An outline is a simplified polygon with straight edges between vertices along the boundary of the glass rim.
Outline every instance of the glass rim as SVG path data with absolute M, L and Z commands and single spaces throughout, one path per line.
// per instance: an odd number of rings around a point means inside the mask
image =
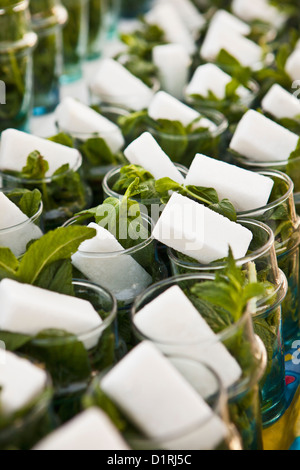
M 137 252 L 153 243 L 155 240 L 152 234 L 154 223 L 150 216 L 149 216 L 141 212 L 141 217 L 148 225 L 151 230 L 151 234 L 148 238 L 137 245 L 131 248 L 117 251 L 113 252 L 88 252 L 82 251 L 78 249 L 77 253 L 79 253 L 82 257 L 86 258 L 107 259 L 114 258 L 125 255 L 133 255 Z M 63 227 L 74 225 L 76 223 L 72 224 L 81 218 L 83 216 L 76 216 L 66 221 Z
M 113 167 L 105 176 L 102 183 L 102 186 L 104 193 L 109 194 L 111 198 L 112 197 L 119 198 L 119 199 L 125 196 L 112 190 L 109 185 L 109 180 L 118 174 L 123 167 L 127 165 L 118 165 L 117 167 Z M 186 176 L 188 172 L 188 170 L 185 166 L 178 163 L 174 163 L 175 167 L 184 175 L 182 176 Z M 147 200 L 139 199 L 132 199 L 137 200 L 142 204 L 146 204 L 152 201 L 159 201 L 160 203 L 160 199 L 151 199 Z M 131 165 L 130 162 L 128 165 Z
M 197 428 L 205 425 L 210 422 L 210 420 L 216 417 L 216 416 L 220 418 L 226 427 L 228 432 L 228 422 L 224 420 L 224 402 L 227 409 L 227 392 L 217 372 L 204 361 L 187 357 L 183 355 L 173 354 L 163 354 L 164 357 L 168 359 L 171 363 L 173 368 L 177 370 L 175 365 L 172 364 L 171 360 L 184 360 L 194 364 L 200 365 L 209 371 L 210 375 L 216 380 L 217 390 L 212 396 L 218 395 L 218 398 L 214 402 L 213 406 L 207 403 L 208 397 L 206 399 L 202 397 L 212 411 L 212 415 L 200 421 L 200 420 L 188 427 L 186 427 L 174 435 L 162 436 L 157 438 L 139 437 L 134 434 L 124 434 L 136 442 L 160 443 L 163 441 L 170 442 L 181 438 L 184 434 L 191 433 Z M 96 379 L 92 387 L 101 387 L 101 381 L 109 371 L 113 369 L 114 366 L 111 367 L 101 372 Z M 192 384 L 190 384 L 199 397 L 200 394 Z M 177 372 L 189 383 L 182 373 L 179 371 Z M 226 440 L 227 435 L 224 439 Z
M 216 129 L 212 130 L 206 129 L 198 132 L 194 132 L 186 135 L 187 138 L 192 141 L 199 139 L 200 136 L 206 138 L 215 138 L 220 136 L 225 133 L 228 128 L 229 124 L 228 120 L 225 115 L 218 111 L 213 109 L 206 108 L 202 106 L 194 106 L 194 109 L 200 113 L 201 118 L 205 118 L 210 120 L 216 125 Z M 158 130 L 152 124 L 147 124 L 147 130 L 156 136 L 161 136 L 167 139 L 171 139 L 177 141 L 181 141 L 183 137 L 180 135 L 169 134 Z
M 245 211 L 238 212 L 237 215 L 238 219 L 240 218 L 253 216 L 257 215 L 257 212 L 266 211 L 270 210 L 277 207 L 277 206 L 286 201 L 293 195 L 294 189 L 294 184 L 290 177 L 286 174 L 280 171 L 276 170 L 269 170 L 267 169 L 263 171 L 256 171 L 259 175 L 270 177 L 271 179 L 276 177 L 287 183 L 288 187 L 286 193 L 279 198 L 272 202 L 268 203 L 264 206 L 257 208 Z
M 260 89 L 258 82 L 252 79 L 251 78 L 246 86 L 241 84 L 239 85 L 243 87 L 250 93 L 247 95 L 241 96 L 237 102 L 231 103 L 230 99 L 226 99 L 226 95 L 223 99 L 218 99 L 217 102 L 209 100 L 208 97 L 203 96 L 203 104 L 202 100 L 198 100 L 192 97 L 198 94 L 189 94 L 186 92 L 187 86 L 185 87 L 184 92 L 184 96 L 188 103 L 193 105 L 197 105 L 197 103 L 201 103 L 201 105 L 204 109 L 207 106 L 209 109 L 215 107 L 217 103 L 217 105 L 222 103 L 230 105 L 231 104 L 233 105 L 248 106 L 254 101 L 258 94 Z
M 36 185 L 45 184 L 50 184 L 60 179 L 65 177 L 69 174 L 73 172 L 75 173 L 79 170 L 82 165 L 82 155 L 78 152 L 77 160 L 73 168 L 69 168 L 63 172 L 59 174 L 50 176 L 46 176 L 45 178 L 35 179 L 26 178 L 15 175 L 10 174 L 5 172 L 5 170 L 0 170 L 0 178 L 1 178 L 7 181 L 16 181 L 23 184 L 31 185 L 36 184 Z M 3 180 L 2 183 L 3 185 Z
M 271 228 L 262 222 L 257 221 L 252 219 L 242 219 L 242 218 L 237 221 L 240 225 L 244 224 L 258 227 L 264 230 L 269 236 L 268 241 L 260 248 L 256 250 L 252 253 L 235 261 L 238 266 L 242 266 L 247 263 L 252 262 L 266 254 L 271 250 L 274 245 L 275 239 L 274 234 Z M 176 264 L 184 268 L 186 267 L 200 271 L 206 272 L 210 270 L 219 270 L 223 269 L 227 264 L 223 262 L 218 264 L 209 264 L 203 265 L 199 263 L 198 264 L 185 261 L 178 259 L 174 252 L 178 251 L 168 247 L 168 253 L 171 259 L 176 262 Z
M 17 57 L 31 53 L 33 48 L 34 49 L 38 42 L 38 38 L 37 34 L 33 31 L 29 31 L 24 35 L 22 39 L 13 42 L 9 41 L 1 43 L 0 48 L 0 53 L 4 55 L 10 53 L 12 48 L 14 49 L 14 52 Z M 1 61 L 6 58 L 1 57 Z
M 289 159 L 283 160 L 272 160 L 268 161 L 254 160 L 247 157 L 236 152 L 231 149 L 228 150 L 230 150 L 230 154 L 236 159 L 242 163 L 249 167 L 259 169 L 255 171 L 258 171 L 262 169 L 271 170 L 275 170 L 282 167 L 286 167 L 289 162 Z M 299 161 L 300 160 L 300 156 L 294 159 L 293 158 L 293 162 Z M 276 171 L 280 171 L 282 170 L 278 170 Z
M 8 227 L 1 229 L 0 227 L 0 235 L 13 232 L 33 223 L 40 218 L 43 212 L 43 202 L 41 201 L 39 205 L 39 208 L 37 212 L 33 216 L 22 222 L 18 224 Z M 5 194 L 3 190 L 5 188 L 0 188 L 0 193 L 4 193 Z
M 100 285 L 87 280 L 74 278 L 72 281 L 72 286 L 84 287 L 100 294 L 104 294 L 109 297 L 112 303 L 110 310 L 109 316 L 103 320 L 101 324 L 97 327 L 82 333 L 75 334 L 71 333 L 69 338 L 56 338 L 58 337 L 44 339 L 40 339 L 32 338 L 32 343 L 36 345 L 55 345 L 65 343 L 65 341 L 72 341 L 75 337 L 78 342 L 84 343 L 89 340 L 91 335 L 102 334 L 113 322 L 116 318 L 117 314 L 117 301 L 113 293 L 106 288 Z M 89 303 L 93 306 L 92 302 Z
M 40 13 L 31 14 L 32 28 L 33 26 L 34 31 L 38 33 L 39 29 L 50 28 L 54 28 L 59 26 L 63 26 L 67 22 L 68 18 L 68 14 L 66 8 L 62 5 L 55 5 L 49 10 L 48 10 L 51 14 L 44 16 L 41 15 L 42 12 Z
M 0 16 L 4 15 L 8 12 L 12 11 L 13 12 L 17 12 L 25 10 L 29 5 L 29 0 L 16 0 L 15 2 L 10 5 L 0 7 Z

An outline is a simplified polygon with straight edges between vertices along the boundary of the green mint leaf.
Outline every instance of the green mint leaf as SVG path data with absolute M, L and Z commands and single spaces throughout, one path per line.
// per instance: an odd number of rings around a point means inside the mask
M 33 151 L 28 157 L 26 166 L 24 166 L 20 175 L 21 176 L 27 179 L 44 179 L 49 169 L 49 165 L 45 158 L 41 155 L 39 151 Z
M 93 396 L 85 395 L 83 400 L 83 404 L 84 408 L 88 408 L 96 406 L 103 410 L 111 420 L 119 431 L 123 432 L 126 429 L 127 425 L 126 421 L 123 417 L 114 403 L 110 399 L 101 389 L 98 385 L 93 391 Z
M 42 271 L 35 283 L 35 286 L 48 290 L 62 294 L 71 296 L 75 296 L 74 288 L 72 283 L 73 275 L 72 264 L 70 258 L 65 260 L 59 260 L 54 262 L 48 266 L 44 269 Z
M 0 279 L 8 278 L 12 279 L 16 279 L 19 266 L 19 262 L 18 260 L 9 248 L 1 247 L 0 248 Z
M 48 140 L 53 142 L 59 144 L 72 148 L 74 148 L 74 143 L 72 137 L 69 135 L 64 133 L 60 133 L 56 135 L 49 138 L 48 139 Z
M 46 368 L 50 373 L 55 386 L 67 386 L 71 383 L 78 383 L 90 379 L 91 370 L 88 353 L 83 344 L 73 334 L 60 330 L 44 330 L 37 335 L 30 343 L 26 344 L 24 351 L 27 354 L 45 364 Z
M 83 241 L 93 238 L 96 234 L 96 230 L 86 227 L 73 226 L 69 227 L 62 227 L 48 233 L 32 244 L 21 260 L 18 272 L 18 277 L 21 282 L 29 284 L 35 284 L 43 271 L 43 270 L 56 261 L 64 259 L 69 259 L 77 250 L 79 246 Z
M 79 149 L 82 154 L 93 166 L 97 166 L 114 165 L 118 163 L 117 157 L 111 151 L 104 139 L 98 137 L 94 137 L 89 139 L 81 144 Z
M 31 336 L 24 335 L 22 334 L 3 331 L 0 331 L 0 341 L 1 341 L 5 344 L 6 350 L 13 352 L 17 351 L 27 344 L 32 340 Z

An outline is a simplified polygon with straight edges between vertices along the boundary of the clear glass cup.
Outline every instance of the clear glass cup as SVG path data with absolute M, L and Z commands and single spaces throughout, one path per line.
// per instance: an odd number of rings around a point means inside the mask
M 45 389 L 34 402 L 30 404 L 25 408 L 19 411 L 12 416 L 8 416 L 6 420 L 1 419 L 0 432 L 0 450 L 29 450 L 44 437 L 52 431 L 55 424 L 52 413 L 51 406 L 53 391 L 51 381 L 48 377 L 48 381 Z
M 238 213 L 238 218 L 247 219 L 252 219 L 263 222 L 271 228 L 275 236 L 275 247 L 279 268 L 285 273 L 288 283 L 288 290 L 287 295 L 282 305 L 283 339 L 287 351 L 298 334 L 300 326 L 299 304 L 300 300 L 299 258 L 300 232 L 300 220 L 296 213 L 293 192 L 294 186 L 292 180 L 284 173 L 273 170 L 260 171 L 261 175 L 271 178 L 274 182 L 274 188 L 272 193 L 276 194 L 275 198 L 271 196 L 271 202 L 264 207 L 244 212 Z
M 178 371 L 190 384 L 211 409 L 213 413 L 208 419 L 201 421 L 188 429 L 184 429 L 171 435 L 154 439 L 149 438 L 137 430 L 130 430 L 130 424 L 123 432 L 123 436 L 132 450 L 242 450 L 242 446 L 240 437 L 235 427 L 230 421 L 229 417 L 227 395 L 218 375 L 204 362 L 186 357 L 185 355 L 175 354 L 167 355 L 169 360 Z M 207 446 L 206 429 L 211 427 L 216 416 L 220 418 L 225 426 L 225 436 L 222 441 L 218 440 L 213 445 L 213 449 Z M 101 381 L 107 372 L 107 371 L 95 378 L 83 399 L 83 406 L 88 407 L 92 405 L 101 407 L 101 403 L 97 401 L 97 392 L 101 387 Z M 199 378 L 205 376 L 206 383 L 203 383 Z M 192 375 L 188 372 L 192 370 Z
M 282 331 L 282 311 L 281 307 L 287 293 L 287 280 L 283 272 L 279 270 L 275 250 L 274 235 L 271 229 L 266 225 L 257 221 L 243 219 L 238 222 L 253 233 L 253 239 L 249 248 L 249 254 L 241 259 L 237 260 L 237 265 L 243 267 L 249 278 L 252 278 L 251 267 L 254 262 L 258 280 L 269 283 L 272 290 L 266 298 L 259 301 L 256 306 L 256 312 L 253 316 L 255 331 L 261 339 L 266 347 L 268 355 L 268 362 L 266 374 L 261 384 L 263 425 L 266 427 L 278 420 L 285 410 L 285 380 L 284 353 Z M 181 255 L 170 248 L 168 252 L 173 275 L 177 275 L 191 273 L 195 274 L 220 271 L 224 268 L 224 263 L 212 263 L 208 265 L 202 265 Z
M 83 63 L 85 59 L 87 51 L 88 41 L 89 4 L 88 3 L 89 0 L 62 0 L 63 5 L 66 7 L 68 14 L 68 21 L 63 30 L 64 62 L 64 71 L 61 77 L 61 84 L 67 84 L 76 81 L 82 78 L 83 70 Z
M 42 2 L 39 0 L 31 0 L 30 5 L 33 31 L 34 30 L 38 36 L 38 44 L 35 50 L 33 59 L 34 63 L 34 102 L 33 113 L 38 116 L 52 112 L 59 103 L 60 93 L 60 89 L 59 80 L 62 73 L 63 55 L 62 28 L 65 24 L 68 18 L 66 9 L 62 6 L 58 0 L 47 0 Z
M 109 41 L 116 39 L 118 35 L 118 26 L 120 17 L 121 1 L 122 0 L 106 0 L 107 4 L 107 13 L 105 16 L 105 22 L 107 34 L 106 38 Z
M 76 297 L 89 300 L 103 321 L 100 326 L 90 331 L 83 332 L 79 335 L 70 334 L 53 329 L 34 337 L 24 348 L 20 348 L 18 352 L 39 363 L 51 376 L 54 388 L 54 395 L 53 402 L 54 410 L 59 419 L 64 422 L 76 415 L 80 410 L 80 399 L 94 376 L 115 362 L 115 336 L 117 304 L 113 295 L 103 287 L 84 280 L 73 280 L 73 285 Z
M 164 133 L 159 131 L 155 126 L 145 126 L 147 131 L 151 133 L 161 147 L 173 161 L 189 168 L 196 154 L 201 153 L 216 158 L 220 157 L 220 150 L 222 147 L 222 139 L 225 138 L 228 127 L 228 122 L 224 115 L 216 111 L 203 108 L 194 108 L 204 117 L 210 120 L 216 125 L 215 131 L 203 130 L 198 133 L 194 131 L 194 133 L 184 136 Z M 133 136 L 136 138 L 142 133 L 138 130 L 139 135 Z
M 37 42 L 37 36 L 31 29 L 29 9 L 29 0 L 23 0 L 10 5 L 1 7 L 0 12 L 0 75 L 1 79 L 0 84 L 0 133 L 7 128 L 14 128 L 25 131 L 29 130 L 29 120 L 32 110 L 33 84 L 33 62 L 32 58 L 34 48 Z
M 116 296 L 118 303 L 118 331 L 119 333 L 117 343 L 120 349 L 121 357 L 126 350 L 132 348 L 132 332 L 130 326 L 130 309 L 135 297 L 141 293 L 149 285 L 167 277 L 167 271 L 166 267 L 157 254 L 156 246 L 156 242 L 152 236 L 153 221 L 147 216 L 142 213 L 142 222 L 144 226 L 148 231 L 149 237 L 130 249 L 120 251 L 100 253 L 98 252 L 94 253 L 78 250 L 81 262 L 85 263 L 84 273 L 80 272 L 80 277 L 85 277 L 109 289 Z M 79 225 L 87 225 L 95 220 L 90 216 L 86 217 L 77 216 L 65 223 L 64 226 Z M 139 264 L 133 267 L 131 258 L 132 258 Z M 105 276 L 103 273 L 103 268 L 105 262 Z
M 160 198 L 146 199 L 132 198 L 139 203 L 141 207 L 141 211 L 150 217 L 155 224 L 157 222 L 165 206 L 161 203 Z M 120 166 L 111 169 L 105 176 L 102 183 L 104 198 L 112 197 L 120 199 L 125 195 L 118 193 L 112 189 L 117 180 L 119 179 L 122 166 Z M 188 169 L 183 166 L 179 164 L 175 164 L 176 167 L 185 179 L 186 175 L 187 177 Z
M 229 327 L 227 322 L 213 325 L 210 320 L 202 311 L 201 306 L 192 292 L 192 288 L 199 283 L 209 280 L 214 280 L 214 275 L 205 273 L 177 276 L 153 285 L 135 300 L 132 310 L 132 322 L 134 334 L 138 341 L 149 340 L 154 343 L 164 354 L 185 356 L 195 360 L 205 361 L 221 378 L 224 384 L 227 379 L 221 367 L 217 365 L 213 357 L 213 349 L 218 343 L 222 343 L 236 360 L 242 371 L 242 375 L 238 381 L 226 388 L 229 399 L 229 410 L 232 421 L 241 434 L 244 450 L 262 449 L 262 433 L 260 403 L 258 383 L 263 376 L 266 366 L 266 352 L 260 341 L 255 337 L 250 312 L 246 311 L 240 320 Z M 194 338 L 185 342 L 172 341 L 168 338 L 158 338 L 150 337 L 135 324 L 135 318 L 139 311 L 160 295 L 173 286 L 179 286 L 203 316 L 216 334 L 215 339 L 206 340 Z
M 37 211 L 34 215 L 23 222 L 6 228 L 0 229 L 0 247 L 5 247 L 9 248 L 13 252 L 16 257 L 22 256 L 26 251 L 27 245 L 33 241 L 42 237 L 43 235 L 42 227 L 42 223 L 43 203 L 41 202 Z M 8 198 L 11 191 L 0 187 L 0 193 L 4 193 Z
M 296 211 L 300 216 L 300 182 L 299 178 L 300 166 L 300 157 L 294 159 L 290 161 L 278 161 L 270 162 L 272 161 L 264 162 L 251 160 L 245 157 L 233 152 L 229 152 L 227 156 L 230 162 L 239 166 L 246 169 L 253 171 L 260 171 L 260 172 L 276 170 L 282 172 L 286 174 L 290 177 L 294 184 L 294 198 L 296 207 Z
M 121 163 L 125 163 L 125 157 L 123 156 L 122 149 L 115 153 L 111 152 L 111 158 L 108 159 L 107 155 L 103 151 L 103 155 L 98 151 L 90 151 L 90 145 L 92 149 L 96 147 L 101 149 L 101 144 L 97 145 L 97 139 L 102 139 L 106 142 L 111 142 L 114 138 L 115 131 L 112 131 L 104 133 L 80 133 L 73 130 L 64 128 L 56 121 L 56 126 L 58 131 L 69 135 L 72 137 L 75 146 L 79 151 L 83 157 L 82 164 L 83 175 L 93 192 L 93 200 L 91 204 L 95 206 L 103 202 L 102 183 L 105 176 L 108 172 Z M 99 110 L 101 114 L 117 124 L 118 117 L 122 114 L 122 110 L 112 107 L 104 107 Z
M 0 177 L 2 181 L 2 187 L 5 189 L 24 188 L 30 190 L 39 189 L 42 195 L 43 205 L 43 212 L 42 219 L 45 232 L 52 230 L 60 226 L 76 213 L 81 211 L 89 207 L 92 197 L 90 188 L 84 181 L 80 174 L 80 168 L 82 163 L 82 159 L 80 155 L 74 168 L 65 171 L 60 174 L 42 179 L 34 180 L 23 178 L 5 173 L 0 171 Z
M 105 39 L 107 35 L 107 23 L 106 16 L 108 13 L 108 9 L 109 5 L 107 0 L 89 0 L 89 26 L 88 41 L 87 60 L 94 60 L 98 58 L 102 55 L 103 48 Z

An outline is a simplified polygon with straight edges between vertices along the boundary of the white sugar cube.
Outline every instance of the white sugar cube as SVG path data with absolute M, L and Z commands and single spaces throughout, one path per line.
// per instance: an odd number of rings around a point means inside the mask
M 49 435 L 36 445 L 33 450 L 40 451 L 77 451 L 118 450 L 130 450 L 117 429 L 105 413 L 101 409 L 93 407 L 87 410 L 78 415 L 70 421 Z
M 161 45 L 154 47 L 152 52 L 153 56 L 153 62 L 156 66 L 158 70 L 158 76 L 162 89 L 178 99 L 183 98 L 183 92 L 188 80 L 189 72 L 189 68 L 191 61 L 190 57 L 182 45 L 178 44 L 169 44 L 165 45 Z
M 61 130 L 83 140 L 86 140 L 93 137 L 93 134 L 104 139 L 110 149 L 114 153 L 118 152 L 124 145 L 124 139 L 119 127 L 112 122 L 89 107 L 83 104 L 71 97 L 67 97 L 57 106 L 55 113 L 56 120 Z
M 40 228 L 33 222 L 12 202 L 6 197 L 4 193 L 0 192 L 0 246 L 10 248 L 14 255 L 18 257 L 25 253 L 27 245 L 30 241 L 41 238 L 43 234 Z
M 208 97 L 211 91 L 217 98 L 221 100 L 225 98 L 226 94 L 226 88 L 228 84 L 232 81 L 232 77 L 223 71 L 218 67 L 214 64 L 209 63 L 198 67 L 195 72 L 190 82 L 186 88 L 186 95 L 199 95 L 203 97 Z M 241 86 L 235 92 L 242 98 L 249 96 L 249 91 L 245 87 Z
M 184 178 L 174 164 L 157 143 L 150 133 L 146 132 L 128 146 L 124 152 L 126 157 L 130 163 L 141 166 L 151 173 L 157 181 L 160 178 L 168 177 L 180 184 L 184 185 Z
M 212 411 L 202 398 L 169 361 L 149 342 L 143 342 L 135 348 L 110 371 L 101 381 L 101 388 L 118 406 L 135 425 L 150 438 L 162 441 L 164 449 L 214 449 L 223 439 L 226 433 L 223 423 Z
M 172 196 L 153 231 L 154 238 L 166 245 L 198 261 L 203 264 L 208 264 L 214 261 L 222 259 L 228 256 L 230 246 L 233 252 L 235 259 L 243 258 L 247 252 L 253 236 L 251 231 L 241 225 L 231 221 L 225 217 L 190 199 L 174 192 Z
M 134 317 L 134 323 L 141 333 L 152 340 L 160 350 L 166 354 L 182 356 L 200 361 L 204 361 L 217 372 L 226 388 L 231 386 L 238 381 L 242 374 L 240 367 L 236 361 L 221 342 L 188 298 L 178 286 L 175 286 L 170 288 L 158 297 L 141 309 Z
M 190 185 L 210 188 L 214 188 L 217 192 L 220 199 L 229 199 L 234 206 L 236 210 L 240 212 L 252 210 L 263 207 L 268 203 L 274 184 L 272 179 L 255 172 L 246 170 L 238 167 L 203 155 L 197 154 L 191 166 L 185 182 L 186 186 Z
M 248 36 L 251 32 L 251 27 L 246 23 L 230 13 L 225 10 L 219 9 L 214 15 L 210 22 L 210 26 L 213 25 L 220 29 L 231 30 L 239 34 L 244 36 Z
M 271 114 L 278 119 L 287 118 L 293 119 L 300 116 L 300 102 L 298 98 L 292 94 L 287 91 L 278 84 L 274 84 L 262 101 L 262 106 L 263 110 Z
M 250 3 L 249 0 L 233 0 L 232 5 L 232 9 L 233 13 L 241 18 L 245 21 L 249 22 L 257 20 L 268 23 L 273 25 L 277 28 L 280 28 L 286 20 L 286 16 L 276 8 L 272 6 L 265 0 L 252 0 Z
M 286 72 L 287 72 L 293 81 L 298 81 L 300 78 L 300 47 L 299 49 L 295 49 L 295 51 L 291 54 L 287 60 L 285 67 Z
M 49 170 L 46 174 L 47 177 L 51 176 L 61 167 L 66 164 L 69 164 L 70 169 L 77 170 L 81 164 L 81 157 L 78 150 L 38 137 L 13 129 L 8 129 L 3 131 L 1 136 L 0 157 L 0 170 L 5 170 L 17 172 L 20 172 L 27 163 L 27 159 L 30 153 L 37 151 L 46 159 L 49 164 Z
M 39 288 L 31 285 L 23 284 L 17 282 L 9 279 L 5 279 L 0 282 L 0 301 L 1 305 L 0 318 L 0 329 L 6 331 L 32 336 L 36 336 L 40 331 L 51 329 L 64 330 L 71 334 L 80 335 L 85 334 L 97 329 L 102 324 L 102 320 L 90 302 L 79 298 L 65 295 Z M 95 346 L 99 339 L 99 333 L 95 331 L 95 335 L 91 335 L 85 342 L 86 349 L 89 349 Z
M 249 110 L 243 117 L 238 125 L 232 140 L 230 144 L 230 148 L 241 155 L 253 161 L 261 161 L 265 162 L 284 161 L 288 160 L 289 156 L 296 148 L 300 137 L 257 112 L 253 110 Z
M 175 6 L 168 2 L 164 2 L 155 5 L 153 9 L 148 13 L 145 16 L 146 21 L 150 24 L 154 24 L 160 27 L 164 31 L 166 40 L 171 43 L 180 44 L 186 49 L 189 54 L 193 54 L 196 50 L 196 46 L 193 37 L 190 33 L 178 11 L 176 10 Z
M 101 98 L 103 102 L 112 103 L 125 107 L 135 111 L 139 111 L 147 108 L 153 95 L 152 90 L 148 87 L 139 79 L 132 74 L 118 62 L 108 58 L 101 61 L 91 84 L 91 89 L 93 93 Z
M 160 90 L 154 97 L 150 104 L 148 109 L 148 113 L 151 118 L 155 120 L 164 119 L 162 120 L 178 121 L 182 123 L 182 125 L 186 127 L 191 124 L 195 121 L 198 120 L 195 124 L 195 128 L 200 127 L 207 128 L 212 132 L 216 129 L 216 125 L 208 119 L 201 117 L 200 113 L 194 110 L 190 107 L 186 105 L 170 95 Z
M 0 362 L 0 387 L 1 391 L 0 398 L 0 406 L 1 412 L 5 415 L 9 415 L 21 410 L 29 405 L 43 393 L 47 383 L 47 376 L 45 372 L 37 367 L 27 360 L 21 358 L 10 352 L 6 351 L 1 353 L 2 359 Z
M 137 263 L 131 255 L 123 254 L 124 249 L 114 236 L 107 230 L 96 224 L 92 223 L 88 226 L 97 230 L 97 236 L 90 240 L 87 240 L 81 244 L 78 251 L 73 255 L 72 260 L 74 266 L 78 269 L 90 280 L 107 288 L 121 301 L 131 301 L 152 283 L 152 279 L 142 266 Z M 98 254 L 103 254 L 102 258 Z
M 205 20 L 204 18 L 192 2 L 191 0 L 165 0 L 165 2 L 168 2 L 173 5 L 176 9 L 186 26 L 192 34 L 197 34 L 202 29 L 205 24 Z
M 202 58 L 208 61 L 213 61 L 217 60 L 218 56 L 222 49 L 226 51 L 238 61 L 242 66 L 254 69 L 259 68 L 263 53 L 261 47 L 254 42 L 235 32 L 234 30 L 225 28 L 221 29 L 217 23 L 213 23 L 209 28 L 203 43 L 201 47 L 200 54 Z

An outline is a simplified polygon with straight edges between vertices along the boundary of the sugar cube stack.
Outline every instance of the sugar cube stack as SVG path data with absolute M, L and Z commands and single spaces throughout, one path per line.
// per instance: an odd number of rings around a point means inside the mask
M 129 450 L 129 448 L 117 429 L 105 413 L 101 409 L 93 407 L 81 413 L 48 436 L 35 446 L 33 450 L 40 451 L 75 451 L 80 450 L 84 451 L 111 450 Z
M 148 113 L 151 118 L 155 120 L 164 119 L 162 120 L 178 121 L 182 123 L 182 125 L 186 127 L 195 121 L 198 120 L 195 124 L 195 130 L 197 127 L 206 128 L 212 132 L 216 130 L 216 125 L 207 118 L 201 117 L 200 113 L 181 102 L 166 92 L 161 91 L 156 93 L 151 102 L 148 109 Z
M 262 106 L 263 110 L 269 113 L 278 119 L 287 118 L 293 119 L 300 116 L 300 102 L 298 98 L 292 94 L 287 91 L 278 84 L 274 84 L 266 95 L 262 101 Z
M 166 358 L 149 342 L 143 342 L 136 347 L 111 370 L 101 381 L 101 388 L 117 405 L 134 425 L 138 427 L 148 437 L 162 442 L 164 449 L 192 450 L 213 449 L 219 444 L 227 434 L 223 423 L 218 416 L 214 415 L 212 411 L 203 399 Z
M 47 383 L 47 376 L 45 372 L 27 360 L 21 358 L 10 352 L 7 351 L 3 353 L 4 357 L 4 361 L 0 360 L 0 387 L 1 391 L 0 398 L 0 406 L 1 412 L 5 415 L 9 415 L 21 410 L 29 405 L 43 393 Z
M 32 336 L 36 336 L 40 332 L 44 330 L 51 329 L 65 330 L 69 333 L 76 335 L 84 334 L 98 328 L 102 323 L 102 319 L 93 307 L 91 303 L 82 299 L 61 294 L 43 289 L 30 285 L 22 284 L 10 279 L 3 279 L 0 283 L 0 301 L 1 305 L 0 318 L 0 330 Z M 89 349 L 95 346 L 99 339 L 99 334 L 90 337 L 85 344 L 86 348 Z
M 285 69 L 293 81 L 295 81 L 299 80 L 300 74 L 300 48 L 296 48 L 294 52 L 289 56 L 285 65 Z
M 165 2 L 168 2 L 174 6 L 179 14 L 182 20 L 192 35 L 199 33 L 205 24 L 205 19 L 200 13 L 191 0 L 165 0 Z
M 212 330 L 191 302 L 183 292 L 179 286 L 173 286 L 140 310 L 134 317 L 134 323 L 140 332 L 146 337 L 150 338 L 163 353 L 168 355 L 188 357 L 198 361 L 203 361 L 217 372 L 226 388 L 231 386 L 238 381 L 242 374 L 241 368 Z
M 1 136 L 0 157 L 0 170 L 9 171 L 20 172 L 26 164 L 29 154 L 35 151 L 39 151 L 44 158 L 49 162 L 49 170 L 46 174 L 47 177 L 51 177 L 59 168 L 66 164 L 69 164 L 70 169 L 77 170 L 81 163 L 81 157 L 78 150 L 59 144 L 52 142 L 48 140 L 13 129 L 8 129 L 3 131 Z
M 30 241 L 41 238 L 43 234 L 40 228 L 33 222 L 2 192 L 0 192 L 0 246 L 10 248 L 16 257 L 18 257 L 25 253 L 27 245 Z
M 214 64 L 209 63 L 200 66 L 197 68 L 192 78 L 185 91 L 186 95 L 199 95 L 203 97 L 208 97 L 211 91 L 218 99 L 223 100 L 226 95 L 226 86 L 232 81 L 232 77 L 223 71 L 218 67 Z M 242 98 L 249 96 L 250 91 L 241 85 L 235 92 Z
M 232 249 L 235 259 L 239 259 L 244 257 L 248 250 L 253 237 L 251 231 L 244 227 L 230 220 L 202 205 L 190 199 L 176 193 L 175 192 L 172 196 L 153 231 L 154 238 L 166 245 L 194 259 L 203 264 L 208 264 L 214 261 L 227 257 L 229 252 L 229 245 Z
M 83 104 L 71 97 L 67 97 L 57 106 L 55 113 L 56 120 L 61 130 L 72 135 L 75 134 L 75 136 L 83 140 L 86 140 L 94 136 L 93 134 L 104 139 L 110 149 L 114 153 L 118 152 L 124 146 L 124 139 L 119 127 L 112 122 L 89 107 Z
M 252 161 L 266 162 L 287 161 L 290 155 L 297 147 L 299 136 L 283 127 L 259 113 L 253 110 L 249 110 L 242 118 L 238 125 L 230 145 L 231 149 L 236 152 Z
M 264 207 L 268 202 L 275 182 L 270 178 L 248 170 L 199 154 L 198 153 L 192 163 L 185 181 L 186 186 L 190 185 L 210 188 L 214 188 L 217 192 L 220 199 L 229 199 L 237 211 L 242 212 Z
M 164 2 L 162 3 L 157 3 L 151 11 L 145 15 L 146 21 L 150 24 L 154 24 L 160 27 L 164 31 L 166 40 L 170 43 L 181 44 L 189 54 L 193 54 L 196 50 L 196 46 L 192 35 L 182 19 L 180 13 L 176 9 L 176 5 L 174 5 L 170 2 Z
M 103 102 L 116 104 L 134 111 L 139 111 L 147 108 L 153 95 L 152 90 L 148 87 L 139 79 L 132 74 L 121 64 L 113 59 L 106 58 L 101 61 L 91 84 L 91 89 L 93 93 L 101 98 Z
M 97 235 L 93 239 L 84 241 L 80 246 L 78 251 L 73 255 L 72 260 L 74 266 L 78 269 L 90 280 L 107 288 L 121 301 L 131 301 L 152 283 L 152 278 L 130 255 L 122 254 L 124 249 L 114 236 L 107 230 L 92 222 L 88 227 L 96 229 Z M 100 258 L 99 254 L 104 254 Z
M 134 141 L 125 149 L 124 154 L 131 164 L 139 165 L 151 173 L 157 180 L 161 178 L 168 177 L 180 184 L 184 184 L 184 178 L 174 164 L 157 143 L 150 133 L 147 132 L 142 134 L 139 138 Z
M 215 22 L 211 24 L 201 47 L 200 54 L 202 58 L 208 61 L 215 61 L 223 48 L 226 51 L 236 59 L 242 66 L 254 69 L 259 68 L 262 57 L 262 49 L 257 44 L 233 30 L 228 28 L 218 22 Z
M 182 99 L 184 88 L 188 82 L 189 68 L 191 61 L 190 56 L 182 45 L 178 44 L 168 44 L 166 45 L 160 45 L 153 48 L 153 62 L 156 66 L 158 71 L 158 76 L 162 89 L 178 99 Z
M 276 8 L 272 6 L 265 0 L 254 0 L 250 2 L 247 0 L 232 0 L 232 10 L 234 14 L 241 18 L 245 21 L 249 22 L 257 20 L 271 24 L 277 28 L 279 28 L 283 25 L 286 20 L 286 16 L 282 13 Z

